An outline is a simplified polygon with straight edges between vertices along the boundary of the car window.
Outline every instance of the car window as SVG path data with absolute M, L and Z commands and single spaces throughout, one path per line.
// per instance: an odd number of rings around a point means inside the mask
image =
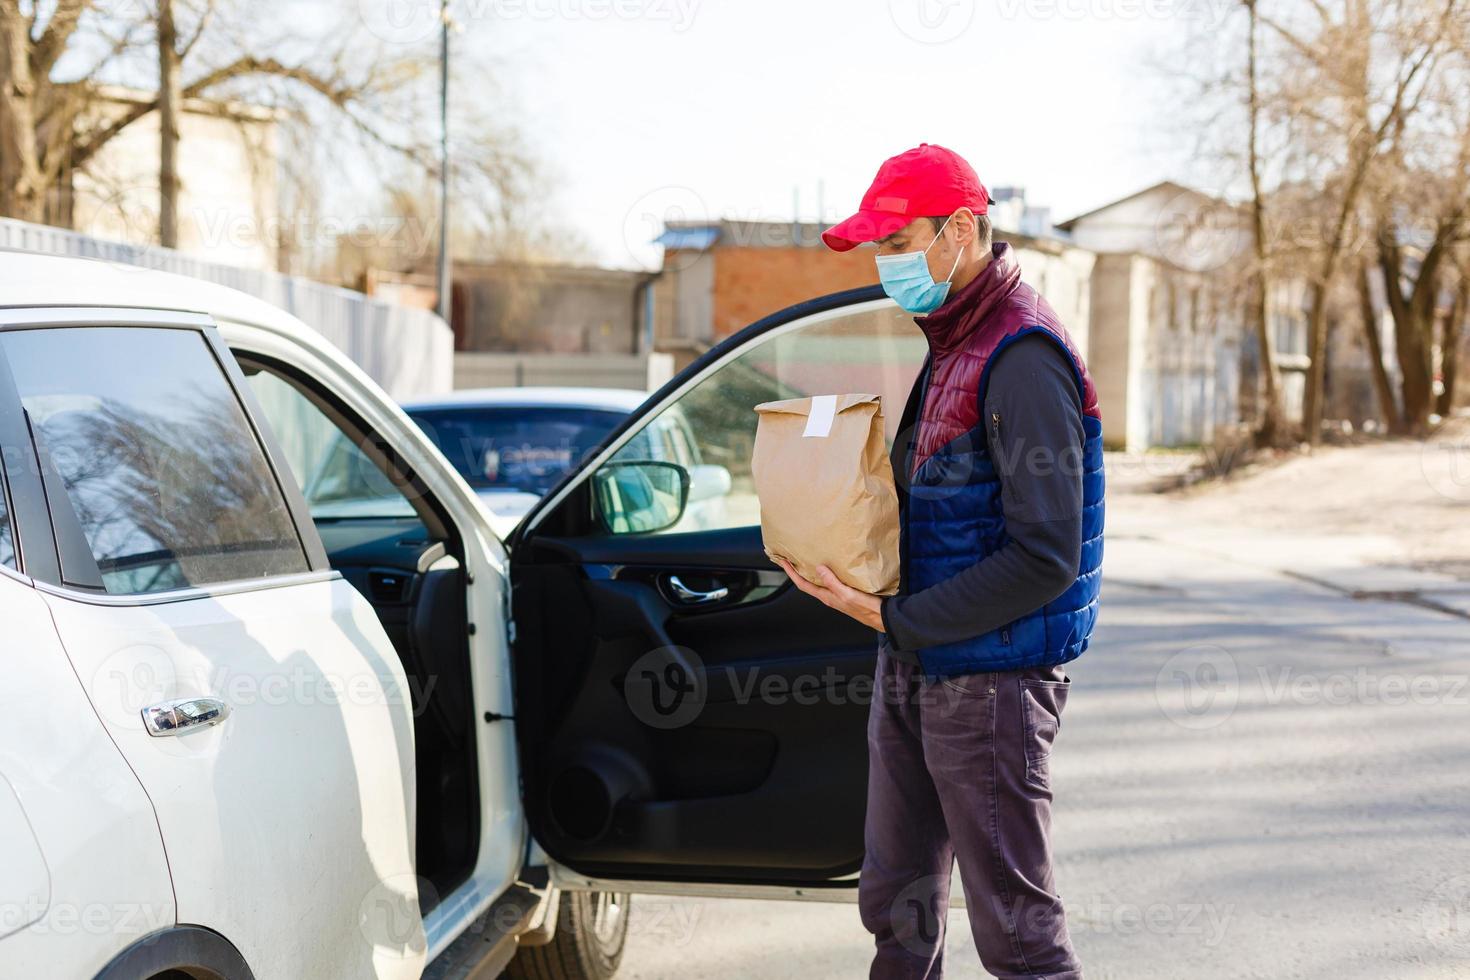
M 668 413 L 669 421 L 673 423 L 670 428 L 670 437 L 677 454 L 677 462 L 689 469 L 701 462 L 694 447 L 694 442 L 687 425 L 679 413 Z
M 514 491 L 542 495 L 575 467 L 626 417 L 626 412 L 584 408 L 526 405 L 416 409 L 408 412 L 474 489 Z
M 0 565 L 16 569 L 13 533 L 10 523 L 3 469 L 0 469 Z
M 637 433 L 618 450 L 618 459 L 625 461 L 631 459 L 644 460 L 661 460 L 660 447 L 652 437 L 653 426 L 648 426 Z
M 881 395 L 888 442 L 892 443 L 905 399 L 925 356 L 926 342 L 910 316 L 887 303 L 823 314 L 769 333 L 707 376 L 656 415 L 645 420 L 637 438 L 621 447 L 608 464 L 649 458 L 647 436 L 650 431 L 673 433 L 675 443 L 685 433 L 691 445 L 670 458 L 691 470 L 689 502 L 682 519 L 663 531 L 681 531 L 749 526 L 759 524 L 759 509 L 749 469 L 757 421 L 754 406 L 765 401 L 825 394 L 868 392 Z
M 134 594 L 308 571 L 309 565 L 284 497 L 235 393 L 201 332 L 191 329 L 127 327 L 68 327 L 13 331 L 0 335 L 21 399 L 52 472 L 59 477 L 96 564 L 102 586 L 109 594 Z
M 406 497 L 347 434 L 295 385 L 266 368 L 248 366 L 244 368 L 250 386 L 293 474 L 304 494 L 313 520 L 413 517 L 416 513 Z
M 676 418 L 671 415 L 666 415 L 661 421 L 663 430 L 662 439 L 666 460 L 673 462 L 687 469 L 693 466 L 693 458 L 684 434 L 680 427 Z

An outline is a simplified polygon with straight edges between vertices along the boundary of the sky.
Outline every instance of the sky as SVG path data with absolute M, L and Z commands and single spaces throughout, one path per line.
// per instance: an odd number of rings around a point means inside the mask
M 650 244 L 664 218 L 839 219 L 851 212 L 883 159 L 924 141 L 949 146 L 970 160 L 987 186 L 1024 185 L 1030 203 L 1050 207 L 1058 221 L 1167 178 L 1188 179 L 1188 143 L 1170 132 L 1170 106 L 1178 91 L 1157 66 L 1161 57 L 1178 51 L 1189 31 L 1211 30 L 1232 0 L 454 0 L 456 57 L 488 59 L 501 83 L 496 97 L 543 167 L 547 210 L 573 229 L 593 261 L 618 267 L 657 266 L 660 251 Z M 371 6 L 414 0 L 361 0 L 366 16 L 384 13 Z

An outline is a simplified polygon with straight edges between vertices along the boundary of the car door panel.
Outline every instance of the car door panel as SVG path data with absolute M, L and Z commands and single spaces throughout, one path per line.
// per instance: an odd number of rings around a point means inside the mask
M 705 893 L 712 882 L 732 890 L 772 884 L 836 894 L 855 883 L 862 858 L 867 759 L 865 730 L 877 649 L 876 633 L 793 588 L 764 552 L 748 469 L 758 401 L 826 392 L 875 391 L 900 404 L 921 363 L 923 342 L 913 324 L 873 290 L 858 290 L 781 312 L 723 343 L 663 389 L 523 523 L 512 543 L 518 703 L 528 817 L 538 841 L 550 857 L 581 880 L 663 882 Z M 675 415 L 686 422 L 702 459 L 730 472 L 716 525 L 706 530 L 608 534 L 603 528 L 623 526 L 595 519 L 588 474 L 605 464 L 634 465 L 641 430 Z
M 245 324 L 223 322 L 222 335 L 260 397 L 263 427 L 291 433 L 299 442 L 316 430 L 328 444 L 344 438 L 366 453 L 353 470 L 375 481 L 391 470 L 424 508 L 400 521 L 359 520 L 363 515 L 338 512 L 320 525 L 329 561 L 370 595 L 375 594 L 374 569 L 398 573 L 406 592 L 375 602 L 379 614 L 407 662 L 415 664 L 409 688 L 429 697 L 427 710 L 415 716 L 415 731 L 440 733 L 439 747 L 462 738 L 472 768 L 468 782 L 447 787 L 430 765 L 408 774 L 418 787 L 417 818 L 420 850 L 419 898 L 430 961 L 445 949 L 517 879 L 526 851 L 525 823 L 517 792 L 519 779 L 506 612 L 505 553 L 491 526 L 492 515 L 422 430 L 338 351 L 321 342 Z M 459 800 L 468 797 L 475 826 L 454 825 L 454 831 L 429 841 L 426 828 L 435 826 L 434 799 L 444 800 L 439 823 L 459 813 Z M 286 446 L 286 467 L 305 485 L 317 473 L 309 446 Z M 329 428 L 302 425 L 302 395 L 330 420 Z M 471 710 L 448 709 L 441 727 L 435 703 L 451 696 Z M 431 762 L 436 746 L 416 738 L 415 756 Z M 257 387 L 266 371 L 283 382 L 272 394 Z M 469 871 L 436 879 L 433 864 Z M 454 647 L 457 664 L 436 658 Z M 413 938 L 405 921 L 399 937 Z
M 415 908 L 411 814 L 412 733 L 405 675 L 370 607 L 351 585 L 329 573 L 320 580 L 212 597 L 134 606 L 103 605 L 56 594 L 46 596 L 62 642 L 108 731 L 152 798 L 173 872 L 179 921 L 209 925 L 239 947 L 257 977 L 340 976 L 412 977 L 424 951 L 395 943 L 376 923 L 395 904 Z M 149 735 L 139 713 L 145 706 L 194 697 L 221 697 L 231 712 L 218 726 L 163 737 Z
M 551 676 L 580 678 L 566 703 L 562 684 L 544 711 L 550 722 L 543 763 L 527 781 L 541 783 L 542 844 L 549 854 L 588 874 L 633 873 L 652 876 L 816 882 L 855 871 L 861 860 L 866 757 L 861 736 L 868 708 L 863 685 L 872 678 L 875 654 L 873 633 L 786 585 L 764 601 L 724 608 L 680 609 L 643 576 L 707 570 L 713 579 L 729 571 L 728 553 L 707 567 L 684 555 L 669 566 L 564 562 L 518 571 L 517 592 L 555 594 L 546 617 L 517 618 L 517 631 L 529 631 L 526 642 L 559 652 L 537 666 Z M 630 709 L 628 684 L 651 665 L 655 673 L 669 665 L 657 651 L 680 650 L 683 673 L 701 693 L 698 715 L 667 730 L 650 723 L 651 702 Z M 583 642 L 566 641 L 583 622 Z M 769 826 L 773 814 L 782 820 L 778 834 Z

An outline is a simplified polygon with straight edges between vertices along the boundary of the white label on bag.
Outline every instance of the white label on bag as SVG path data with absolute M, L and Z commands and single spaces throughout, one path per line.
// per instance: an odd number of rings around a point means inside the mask
M 819 395 L 811 397 L 811 406 L 806 426 L 803 433 L 803 437 L 828 437 L 835 416 L 837 395 Z

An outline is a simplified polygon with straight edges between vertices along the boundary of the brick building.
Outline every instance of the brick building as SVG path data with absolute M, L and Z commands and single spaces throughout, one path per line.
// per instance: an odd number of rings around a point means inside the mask
M 855 262 L 852 255 L 835 253 L 822 246 L 819 235 L 826 225 L 814 223 L 721 220 L 716 222 L 670 222 L 657 242 L 665 247 L 662 275 L 652 283 L 653 335 L 656 348 L 674 353 L 680 367 L 706 348 L 768 314 L 810 298 L 877 282 L 876 271 L 869 255 Z
M 651 284 L 653 338 L 657 349 L 673 353 L 680 368 L 707 348 L 752 322 L 795 303 L 826 294 L 878 282 L 872 251 L 864 247 L 840 254 L 825 248 L 820 239 L 822 223 L 723 220 L 714 222 L 670 222 L 658 242 L 665 247 L 664 272 Z M 1049 298 L 1085 350 L 1089 316 L 1089 283 L 1093 259 L 1091 254 L 1054 237 L 1034 237 L 997 231 L 996 236 L 1015 246 L 1026 278 Z

